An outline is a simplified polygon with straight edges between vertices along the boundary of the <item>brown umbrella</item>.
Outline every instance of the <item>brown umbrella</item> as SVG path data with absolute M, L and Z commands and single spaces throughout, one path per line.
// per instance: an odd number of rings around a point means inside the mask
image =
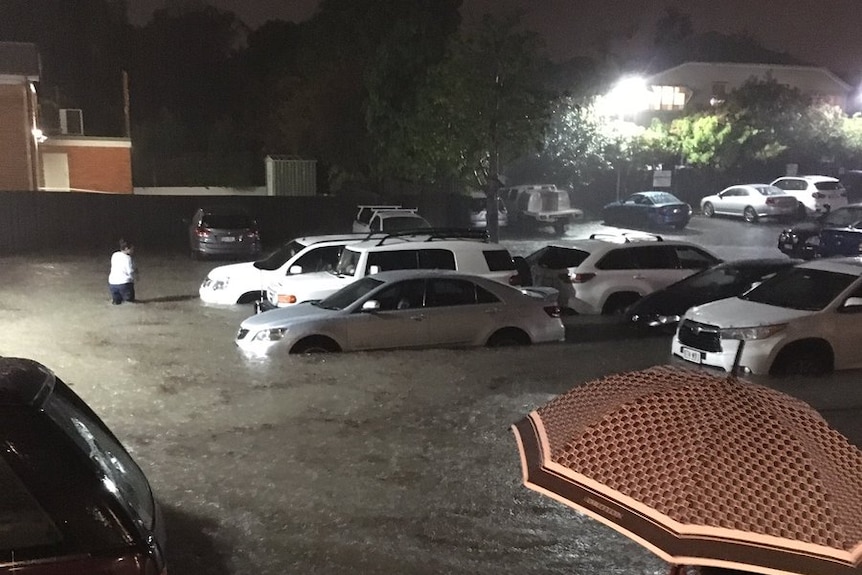
M 674 564 L 719 566 L 770 574 L 862 574 L 862 453 L 806 403 L 770 388 L 699 371 L 661 366 L 593 381 L 557 397 L 513 426 L 519 447 L 525 484 L 606 524 Z

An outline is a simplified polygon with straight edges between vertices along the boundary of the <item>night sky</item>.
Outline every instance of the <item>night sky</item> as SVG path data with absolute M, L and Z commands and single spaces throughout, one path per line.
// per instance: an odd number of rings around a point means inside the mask
M 616 52 L 627 56 L 648 45 L 654 33 L 654 22 L 666 6 L 675 5 L 692 16 L 695 31 L 747 32 L 755 36 L 769 49 L 787 52 L 812 64 L 825 66 L 853 81 L 862 80 L 862 31 L 859 0 L 822 0 L 818 2 L 803 0 L 785 0 L 781 2 L 765 2 L 758 0 L 643 0 L 639 2 L 620 0 L 464 0 L 463 16 L 468 22 L 487 11 L 499 13 L 518 5 L 526 8 L 525 24 L 543 35 L 551 54 L 558 58 L 589 54 L 591 49 L 611 38 L 619 38 L 608 45 Z M 208 0 L 212 5 L 235 13 L 250 26 L 256 27 L 269 19 L 301 21 L 313 15 L 318 0 Z M 163 5 L 163 0 L 130 0 L 130 17 L 135 24 L 144 24 L 154 9 Z

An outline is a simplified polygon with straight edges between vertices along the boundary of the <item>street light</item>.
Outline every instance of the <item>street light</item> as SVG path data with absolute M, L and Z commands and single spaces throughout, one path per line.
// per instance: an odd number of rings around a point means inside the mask
M 604 114 L 608 116 L 615 116 L 620 119 L 624 119 L 646 109 L 649 103 L 649 91 L 644 78 L 637 76 L 628 76 L 619 80 L 607 94 L 602 98 L 601 107 Z

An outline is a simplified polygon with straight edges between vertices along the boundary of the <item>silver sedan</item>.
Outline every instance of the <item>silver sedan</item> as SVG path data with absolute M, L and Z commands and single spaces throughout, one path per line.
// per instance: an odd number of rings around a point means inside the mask
M 718 215 L 741 216 L 748 222 L 753 223 L 764 217 L 781 218 L 790 218 L 796 213 L 797 201 L 795 197 L 774 186 L 767 184 L 738 184 L 727 188 L 717 194 L 704 197 L 701 201 L 701 211 L 704 216 L 711 217 Z
M 253 355 L 265 355 L 274 350 L 293 353 L 329 352 L 400 348 L 526 345 L 532 343 L 562 341 L 565 335 L 559 307 L 554 303 L 498 282 L 475 276 L 439 270 L 399 270 L 371 275 L 350 284 L 325 299 L 262 312 L 243 321 L 236 336 L 236 345 Z

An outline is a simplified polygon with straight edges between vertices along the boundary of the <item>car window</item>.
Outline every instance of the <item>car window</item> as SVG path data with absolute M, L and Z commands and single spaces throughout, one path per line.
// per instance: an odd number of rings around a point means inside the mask
M 404 309 L 413 309 L 423 307 L 425 288 L 425 279 L 412 279 L 394 283 L 382 289 L 373 296 L 373 299 L 379 301 L 381 311 L 392 311 Z
M 856 280 L 857 276 L 846 274 L 806 268 L 792 268 L 765 281 L 748 292 L 740 298 L 750 301 L 781 307 L 801 310 L 816 311 L 823 309 Z
M 311 250 L 296 260 L 293 265 L 301 266 L 303 273 L 311 272 L 328 271 L 334 269 L 337 265 L 344 246 L 326 246 Z
M 366 269 L 366 273 L 369 273 L 371 266 L 378 266 L 380 271 L 398 270 L 405 269 L 418 269 L 417 249 L 410 250 L 399 250 L 389 251 L 369 252 Z
M 651 203 L 657 204 L 679 203 L 680 201 L 677 197 L 671 194 L 667 193 L 661 193 L 653 196 Z
M 823 191 L 833 191 L 838 190 L 843 191 L 844 189 L 843 185 L 839 182 L 831 181 L 821 181 L 814 184 L 817 189 Z
M 275 250 L 267 256 L 255 262 L 254 267 L 264 270 L 271 271 L 278 269 L 307 246 L 295 240 L 293 240 Z
M 443 249 L 420 249 L 418 255 L 418 267 L 421 269 L 441 269 L 456 270 L 456 264 L 454 254 L 451 250 Z
M 3 492 L 2 523 L 3 527 L 0 531 L 0 550 L 8 551 L 30 547 L 56 544 L 61 541 L 61 534 L 51 518 L 12 470 L 4 458 L 0 458 L 0 488 Z M 8 440 L 8 436 L 4 433 L 4 438 Z
M 718 259 L 702 249 L 692 246 L 674 246 L 679 267 L 685 269 L 704 269 L 718 263 Z
M 361 252 L 347 248 L 343 250 L 337 266 L 336 267 L 335 272 L 340 275 L 346 275 L 353 276 L 355 273 L 361 257 Z
M 590 253 L 586 251 L 573 248 L 564 248 L 553 246 L 549 246 L 544 253 L 537 258 L 537 265 L 542 268 L 551 269 L 561 269 L 578 267 L 589 257 Z
M 785 194 L 783 190 L 775 186 L 759 186 L 755 187 L 758 193 L 764 196 L 780 195 Z
M 371 275 L 362 278 L 349 284 L 317 303 L 318 306 L 327 309 L 340 310 L 349 306 L 373 290 L 380 286 L 383 282 Z
M 57 386 L 49 401 L 44 406 L 45 413 L 57 424 L 88 458 L 103 476 L 102 481 L 108 492 L 122 505 L 127 508 L 149 528 L 153 525 L 155 518 L 155 503 L 144 474 L 126 451 L 104 425 L 80 399 L 62 386 Z
M 639 246 L 630 248 L 631 255 L 634 257 L 637 267 L 644 269 L 674 269 L 679 268 L 676 253 L 672 248 L 664 246 Z
M 610 270 L 635 269 L 639 267 L 637 262 L 629 248 L 620 248 L 612 250 L 603 256 L 596 264 L 597 269 Z
M 494 250 L 483 250 L 483 255 L 487 264 L 489 271 L 514 271 L 515 267 L 514 262 L 508 250 L 504 249 L 498 249 Z
M 254 221 L 249 217 L 242 214 L 204 214 L 201 221 L 201 226 L 216 229 L 249 229 L 254 227 Z
M 428 281 L 426 288 L 426 298 L 425 303 L 426 307 L 436 307 L 474 304 L 477 302 L 475 284 L 465 280 L 445 278 L 447 279 L 432 279 Z
M 488 290 L 481 286 L 477 284 L 475 286 L 476 294 L 476 298 L 477 302 L 482 304 L 487 303 L 496 303 L 501 300 L 494 294 Z

